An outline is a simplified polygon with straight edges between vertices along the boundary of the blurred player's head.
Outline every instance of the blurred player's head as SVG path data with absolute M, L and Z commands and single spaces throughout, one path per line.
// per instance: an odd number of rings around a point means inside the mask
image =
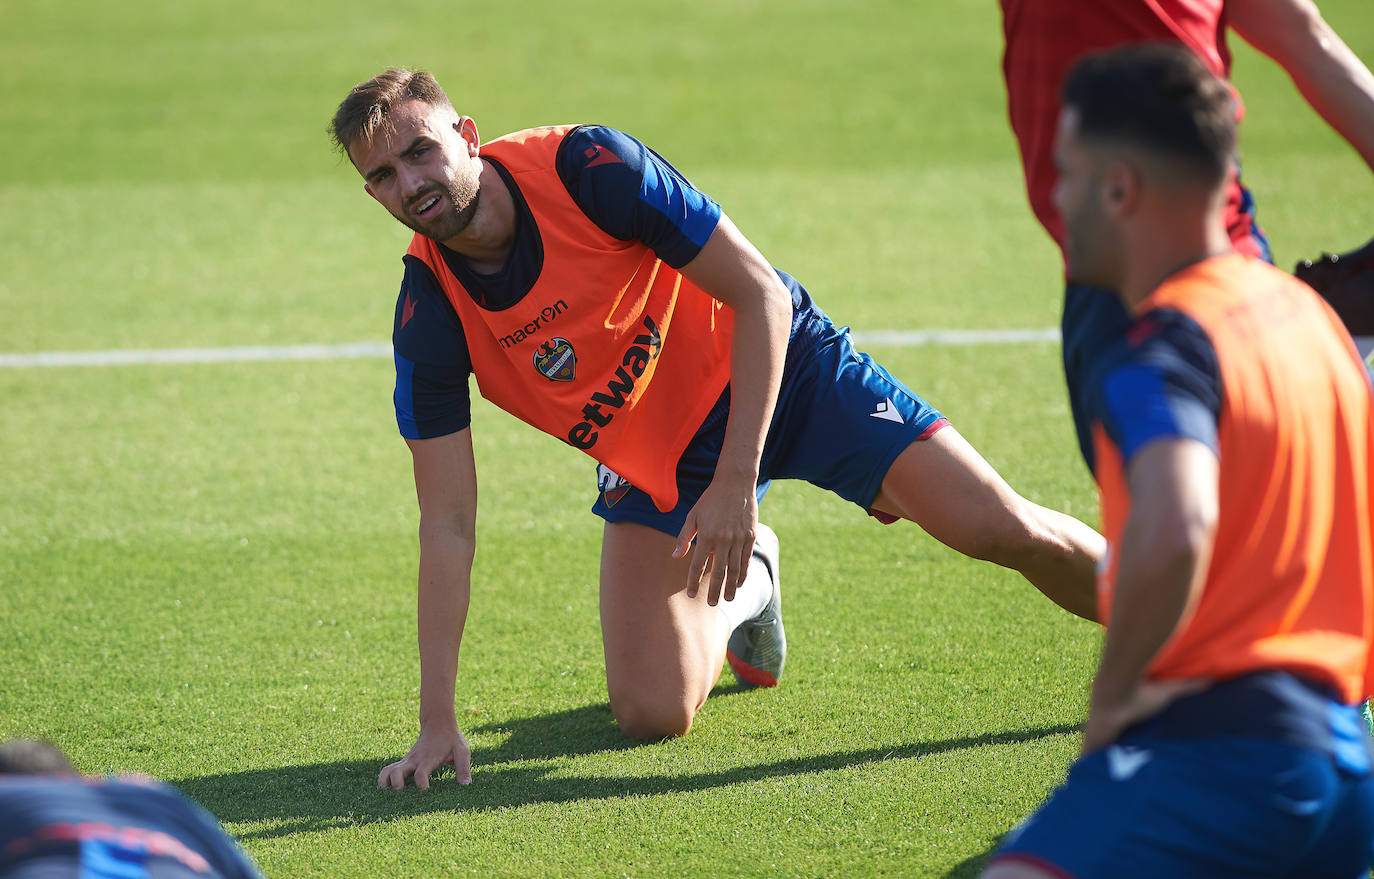
M 458 114 L 434 77 L 427 72 L 393 68 L 355 86 L 339 106 L 332 120 L 331 133 L 335 146 L 346 154 L 365 180 L 365 190 L 409 229 L 439 241 L 446 241 L 460 234 L 469 225 L 478 205 L 480 167 L 478 134 L 474 121 Z
M 75 774 L 75 770 L 64 754 L 55 746 L 47 742 L 35 740 L 13 740 L 0 745 L 0 774 Z
M 1235 104 L 1230 87 L 1184 46 L 1169 44 L 1142 44 L 1089 55 L 1073 67 L 1064 83 L 1055 150 L 1059 176 L 1053 202 L 1064 219 L 1070 278 L 1075 281 L 1117 288 L 1132 248 L 1161 231 L 1187 231 L 1218 216 L 1236 150 Z

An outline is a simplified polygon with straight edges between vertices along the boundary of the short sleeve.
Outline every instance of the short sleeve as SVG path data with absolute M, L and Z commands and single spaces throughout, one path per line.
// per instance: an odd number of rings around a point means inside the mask
M 696 188 L 667 161 L 633 137 L 605 126 L 582 126 L 569 133 L 560 146 L 556 162 L 563 185 L 584 213 L 607 234 L 624 241 L 641 240 L 672 268 L 681 268 L 695 257 L 714 230 L 722 213 L 717 203 Z
M 1219 366 L 1214 347 L 1202 327 L 1186 315 L 1170 309 L 1156 309 L 1138 320 L 1126 337 L 1120 357 L 1105 374 L 1101 383 L 1098 418 L 1112 441 L 1119 449 L 1124 463 L 1128 463 L 1139 450 L 1156 439 L 1195 439 L 1217 452 L 1217 432 L 1223 392 Z
M 469 380 L 472 367 L 460 321 L 428 266 L 417 257 L 406 255 L 405 272 L 397 302 L 393 331 L 393 344 L 396 376 L 393 400 L 398 429 L 406 439 L 424 439 L 450 434 L 469 426 L 471 420 Z

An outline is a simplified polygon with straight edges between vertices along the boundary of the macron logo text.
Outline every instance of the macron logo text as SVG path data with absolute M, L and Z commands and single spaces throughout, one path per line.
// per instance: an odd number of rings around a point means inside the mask
M 567 310 L 568 306 L 565 301 L 561 299 L 551 305 L 545 307 L 528 323 L 506 336 L 500 337 L 500 343 L 503 348 L 510 348 L 524 341 L 539 332 L 540 327 L 547 325 Z

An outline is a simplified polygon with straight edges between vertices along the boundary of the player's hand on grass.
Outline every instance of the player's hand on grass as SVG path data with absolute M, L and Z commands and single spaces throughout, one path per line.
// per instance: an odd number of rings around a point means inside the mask
M 755 479 L 740 475 L 726 475 L 718 473 L 689 513 L 678 538 L 673 557 L 678 559 L 692 552 L 688 573 L 687 593 L 692 599 L 697 596 L 704 580 L 707 584 L 707 603 L 714 606 L 722 599 L 732 601 L 737 588 L 745 579 L 752 554 L 757 522 L 757 504 Z
M 469 746 L 455 723 L 441 729 L 431 726 L 423 726 L 419 737 L 404 758 L 383 768 L 378 776 L 378 787 L 404 789 L 407 777 L 413 777 L 416 788 L 423 790 L 430 788 L 430 774 L 444 766 L 453 766 L 457 783 L 465 785 L 471 783 L 471 759 Z

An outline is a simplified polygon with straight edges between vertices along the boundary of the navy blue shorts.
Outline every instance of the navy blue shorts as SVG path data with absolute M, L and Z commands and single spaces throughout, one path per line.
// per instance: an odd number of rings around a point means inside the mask
M 1087 879 L 1095 877 L 1201 879 L 1272 877 L 1287 879 L 1351 879 L 1366 876 L 1374 856 L 1374 780 L 1365 757 L 1352 763 L 1329 751 L 1273 739 L 1224 736 L 1189 738 L 1129 733 L 1115 744 L 1081 757 L 1070 769 L 1066 781 L 1026 822 L 1009 834 L 991 860 L 1028 863 L 1055 875 Z M 1332 707 L 1351 716 L 1341 721 L 1363 736 L 1357 708 Z
M 761 460 L 758 496 L 761 501 L 772 479 L 801 479 L 831 491 L 868 511 L 890 466 L 907 446 L 949 424 L 941 414 L 868 356 L 855 350 L 846 328 L 837 328 L 820 309 L 812 306 L 795 317 L 778 399 Z M 671 512 L 660 512 L 647 493 L 632 486 L 604 466 L 598 465 L 598 497 L 592 510 L 608 522 L 636 522 L 677 537 L 688 514 L 712 480 L 724 439 L 731 395 L 727 387 L 682 455 L 677 468 L 678 504 Z

